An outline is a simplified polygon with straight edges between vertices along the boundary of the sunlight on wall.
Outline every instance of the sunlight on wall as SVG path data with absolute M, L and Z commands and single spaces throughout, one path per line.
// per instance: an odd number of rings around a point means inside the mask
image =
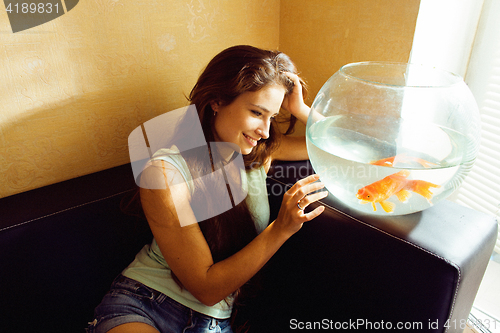
M 146 1 L 118 0 L 83 0 L 70 12 L 50 22 L 13 35 L 3 3 L 0 12 L 0 166 L 0 197 L 6 196 L 130 162 L 126 140 L 131 131 L 142 123 L 160 114 L 187 105 L 186 98 L 198 75 L 209 60 L 222 49 L 235 44 L 250 44 L 260 47 L 277 49 L 279 45 L 279 0 L 256 2 L 248 0 L 228 1 L 224 0 Z
M 142 123 L 163 113 L 186 105 L 186 97 L 202 69 L 213 56 L 224 48 L 237 44 L 249 44 L 265 48 L 280 49 L 290 55 L 310 84 L 309 105 L 323 83 L 344 64 L 357 61 L 376 60 L 407 61 L 412 41 L 419 0 L 380 0 L 376 1 L 354 0 L 307 0 L 269 0 L 261 1 L 239 0 L 182 0 L 170 1 L 84 0 L 68 13 L 52 21 L 28 30 L 13 34 L 5 11 L 0 9 L 0 98 L 2 102 L 0 113 L 0 197 L 6 196 L 130 162 L 126 140 L 131 131 Z M 303 134 L 305 129 L 299 126 L 296 133 Z
M 288 53 L 297 64 L 310 87 L 308 102 L 309 106 L 322 85 L 342 66 L 349 63 L 364 61 L 384 61 L 407 62 L 411 49 L 420 0 L 380 0 L 376 1 L 354 0 L 334 0 L 330 1 L 316 0 L 310 0 L 306 2 L 299 0 L 281 1 L 280 20 L 280 50 Z M 296 132 L 301 135 L 305 132 L 304 127 L 299 127 Z
M 422 0 L 419 13 L 417 20 L 414 40 L 411 55 L 411 63 L 423 64 L 450 71 L 463 77 L 465 76 L 484 0 Z

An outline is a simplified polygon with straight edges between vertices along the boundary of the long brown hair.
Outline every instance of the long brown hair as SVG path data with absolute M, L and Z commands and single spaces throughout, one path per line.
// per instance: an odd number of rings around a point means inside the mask
M 200 76 L 189 96 L 190 103 L 196 106 L 198 114 L 207 143 L 215 141 L 214 129 L 215 113 L 211 106 L 212 101 L 221 106 L 230 105 L 240 94 L 251 91 L 257 91 L 269 85 L 278 85 L 285 88 L 286 94 L 290 94 L 294 87 L 293 83 L 284 72 L 297 73 L 297 68 L 287 55 L 278 51 L 265 50 L 245 45 L 239 45 L 223 50 L 210 61 Z M 199 223 L 201 229 L 211 250 L 214 262 L 221 261 L 239 251 L 251 241 L 257 234 L 254 221 L 245 200 L 232 209 Z M 270 126 L 268 139 L 261 139 L 251 153 L 243 156 L 245 168 L 249 169 L 262 166 L 279 146 L 282 136 L 291 133 L 297 119 L 293 115 L 287 120 L 289 124 L 284 134 L 280 132 L 277 120 L 273 119 Z M 207 158 L 200 158 L 203 154 L 190 152 L 182 153 L 190 166 L 197 165 L 198 170 L 189 170 L 195 174 L 205 174 L 210 171 L 209 166 L 199 163 Z M 199 184 L 199 191 L 194 196 L 201 195 L 210 207 L 210 200 L 216 200 L 217 196 L 203 193 L 203 184 L 195 182 L 195 187 Z M 242 298 L 247 292 L 247 288 L 252 286 L 252 280 L 236 292 L 237 297 L 235 305 L 240 303 Z M 303 95 L 306 96 L 305 84 L 302 80 Z M 221 187 L 221 191 L 227 190 Z

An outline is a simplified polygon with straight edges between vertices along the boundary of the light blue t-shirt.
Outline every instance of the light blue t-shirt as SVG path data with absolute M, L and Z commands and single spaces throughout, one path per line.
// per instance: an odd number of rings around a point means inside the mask
M 174 281 L 170 269 L 163 256 L 155 239 L 153 239 L 152 243 L 145 246 L 137 255 L 135 259 L 122 273 L 124 275 L 167 295 L 176 301 L 196 311 L 215 318 L 224 319 L 230 317 L 232 308 L 232 299 L 224 300 L 212 306 L 207 306 L 200 302 L 188 291 L 184 288 L 181 289 L 178 284 Z M 251 170 L 246 172 L 246 182 L 243 183 L 243 187 L 248 193 L 245 199 L 256 224 L 256 228 L 259 233 L 267 227 L 270 213 L 267 195 L 266 180 L 267 175 L 263 166 L 262 168 Z M 186 163 L 175 146 L 170 149 L 162 149 L 155 153 L 152 160 L 164 160 L 176 167 L 183 176 L 192 194 L 193 189 L 192 178 Z

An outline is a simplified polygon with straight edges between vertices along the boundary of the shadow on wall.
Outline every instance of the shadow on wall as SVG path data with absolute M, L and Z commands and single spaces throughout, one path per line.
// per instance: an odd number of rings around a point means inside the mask
M 5 121 L 0 126 L 0 197 L 4 197 L 17 193 L 80 176 L 129 162 L 128 147 L 128 136 L 134 128 L 155 115 L 166 112 L 159 105 L 162 97 L 155 93 L 155 84 L 143 77 L 140 90 L 131 86 L 118 86 L 69 98 L 24 112 L 11 120 Z

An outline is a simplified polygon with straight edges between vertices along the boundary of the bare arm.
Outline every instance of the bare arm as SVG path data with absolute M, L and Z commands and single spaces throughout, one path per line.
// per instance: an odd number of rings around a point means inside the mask
M 280 143 L 280 145 L 276 151 L 272 154 L 271 158 L 272 160 L 295 161 L 306 160 L 309 158 L 307 153 L 306 140 L 304 136 L 284 136 Z
M 284 136 L 282 139 L 278 148 L 271 157 L 272 160 L 296 161 L 301 160 L 305 160 L 309 158 L 307 153 L 306 140 L 304 136 Z M 303 101 L 300 85 L 297 75 L 291 74 L 289 75 L 293 75 L 295 86 L 293 93 L 289 96 L 286 96 L 282 106 L 286 110 L 292 114 L 306 126 L 310 109 Z
M 288 95 L 286 96 L 281 107 L 292 114 L 301 122 L 306 126 L 311 109 L 304 102 L 302 92 L 302 88 L 298 75 L 291 73 L 286 73 L 289 78 L 294 82 L 294 90 Z M 285 136 L 282 140 L 278 149 L 271 157 L 272 160 L 279 160 L 290 161 L 305 160 L 309 158 L 307 150 L 305 137 Z M 316 122 L 324 117 L 318 113 L 314 114 Z
M 145 184 L 162 182 L 166 181 L 167 185 L 165 189 L 154 189 L 141 188 L 141 199 L 145 213 L 154 236 L 167 263 L 185 287 L 189 291 L 202 303 L 209 306 L 216 304 L 231 294 L 249 280 L 271 257 L 288 238 L 301 228 L 303 223 L 312 219 L 321 213 L 325 209 L 321 206 L 306 214 L 297 208 L 297 202 L 302 199 L 301 206 L 305 206 L 324 197 L 324 193 L 313 194 L 302 200 L 307 194 L 322 188 L 323 184 L 316 182 L 318 176 L 311 176 L 296 183 L 284 196 L 283 202 L 277 219 L 273 222 L 247 246 L 232 256 L 218 263 L 214 263 L 209 247 L 196 221 L 194 214 L 189 205 L 189 191 L 187 185 L 183 182 L 179 171 L 166 162 L 161 161 L 161 168 L 153 168 L 144 172 L 143 177 Z M 188 226 L 180 227 L 180 219 L 191 222 Z M 167 184 L 176 184 L 171 186 Z

